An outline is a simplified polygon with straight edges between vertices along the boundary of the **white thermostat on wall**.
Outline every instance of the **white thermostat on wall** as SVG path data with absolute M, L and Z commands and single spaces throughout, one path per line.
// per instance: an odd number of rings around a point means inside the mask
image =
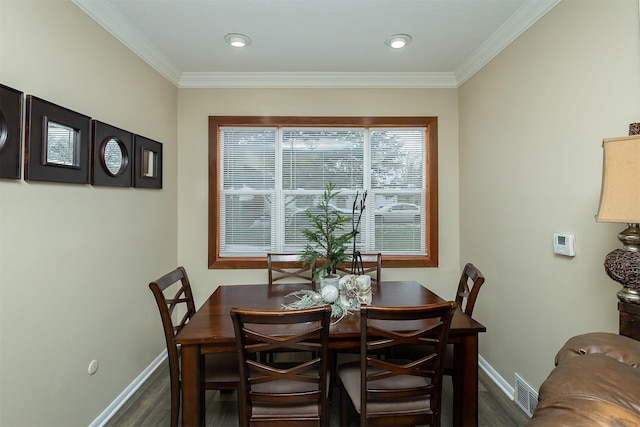
M 571 234 L 554 233 L 553 239 L 554 247 L 554 253 L 567 256 L 575 257 L 575 236 Z

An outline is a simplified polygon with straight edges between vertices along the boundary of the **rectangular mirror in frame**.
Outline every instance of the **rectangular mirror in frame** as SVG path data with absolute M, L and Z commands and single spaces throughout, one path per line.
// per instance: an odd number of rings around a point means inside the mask
M 134 135 L 135 153 L 134 187 L 141 188 L 149 188 L 162 189 L 162 144 L 138 135 Z
M 81 114 L 32 96 L 28 94 L 26 101 L 27 128 L 25 134 L 25 180 L 47 181 L 88 184 L 90 176 L 90 148 L 91 118 Z

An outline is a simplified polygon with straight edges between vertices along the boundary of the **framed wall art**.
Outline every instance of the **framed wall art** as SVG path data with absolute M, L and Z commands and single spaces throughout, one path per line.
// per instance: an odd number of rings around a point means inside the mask
M 125 187 L 131 187 L 134 167 L 133 156 L 133 134 L 129 132 L 99 121 L 93 119 L 92 124 L 92 154 L 93 164 L 91 170 L 91 183 L 95 185 Z
M 134 135 L 135 157 L 134 186 L 138 188 L 147 188 L 162 189 L 162 144 L 144 137 L 138 135 Z
M 0 178 L 16 179 L 20 179 L 21 171 L 21 144 L 23 93 L 4 85 L 0 84 Z
M 27 125 L 25 135 L 25 180 L 31 180 L 88 184 L 90 176 L 90 150 L 91 118 L 28 94 L 26 98 L 26 119 Z

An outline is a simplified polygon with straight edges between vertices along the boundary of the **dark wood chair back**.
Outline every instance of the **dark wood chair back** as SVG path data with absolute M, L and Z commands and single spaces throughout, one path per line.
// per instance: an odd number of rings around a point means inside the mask
M 177 426 L 180 401 L 180 350 L 174 340 L 175 335 L 186 325 L 188 321 L 196 312 L 191 288 L 186 271 L 182 266 L 177 268 L 149 284 L 157 304 L 162 322 L 168 356 L 171 390 L 171 426 Z M 164 291 L 175 284 L 176 289 L 172 297 L 166 297 Z M 176 309 L 182 312 L 178 321 L 174 323 L 173 314 Z
M 382 256 L 381 252 L 376 254 L 360 254 L 362 263 L 357 262 L 358 260 L 354 261 L 352 255 L 349 260 L 343 263 L 338 264 L 336 269 L 339 275 L 351 274 L 354 269 L 357 275 L 370 275 L 372 285 L 378 284 L 381 280 Z
M 476 300 L 481 287 L 485 280 L 483 274 L 471 263 L 467 263 L 462 272 L 458 286 L 455 300 L 461 310 L 467 315 L 472 316 Z
M 180 356 L 180 348 L 175 341 L 175 335 L 185 326 L 196 311 L 190 283 L 184 267 L 179 267 L 149 284 L 157 304 L 162 322 L 168 356 L 170 378 L 171 400 L 171 426 L 174 427 L 178 425 L 181 389 Z M 203 385 L 200 396 L 201 402 L 204 402 L 204 389 L 232 390 L 238 388 L 238 380 L 237 359 L 233 353 L 226 354 L 206 355 L 202 369 L 202 381 Z M 201 405 L 204 413 L 204 404 Z M 174 322 L 174 317 L 178 319 Z
M 231 313 L 235 331 L 240 363 L 239 408 L 241 427 L 256 423 L 266 426 L 280 426 L 284 423 L 299 426 L 309 425 L 318 426 L 328 426 L 328 408 L 327 404 L 328 382 L 328 340 L 331 309 L 329 305 L 301 310 L 279 310 L 269 311 L 232 308 Z M 265 352 L 290 352 L 295 350 L 300 357 L 285 362 L 261 359 L 258 354 Z
M 268 280 L 269 286 L 279 283 L 288 282 L 297 282 L 301 283 L 316 284 L 313 277 L 315 266 L 314 264 L 303 265 L 301 258 L 301 254 L 285 254 L 267 253 Z
M 453 313 L 457 306 L 454 301 L 417 307 L 387 307 L 363 306 L 360 311 L 361 321 L 361 360 L 350 366 L 346 364 L 339 369 L 343 391 L 341 395 L 343 407 L 347 405 L 347 395 L 351 398 L 360 414 L 360 425 L 439 425 L 441 416 L 443 358 L 448 338 Z M 388 358 L 378 358 L 377 353 L 398 347 L 408 347 L 419 346 L 430 351 L 416 353 L 414 358 L 399 360 Z M 344 407 L 342 424 L 347 423 Z

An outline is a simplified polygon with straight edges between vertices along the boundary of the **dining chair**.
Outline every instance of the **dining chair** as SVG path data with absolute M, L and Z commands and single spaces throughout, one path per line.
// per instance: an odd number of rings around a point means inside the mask
M 442 393 L 443 361 L 453 313 L 458 305 L 453 301 L 414 307 L 388 307 L 362 306 L 360 313 L 360 330 L 361 354 L 360 361 L 343 364 L 338 369 L 341 394 L 341 425 L 347 425 L 350 405 L 359 414 L 361 426 L 391 426 L 427 424 L 434 426 L 440 426 Z M 415 359 L 402 360 L 387 358 L 381 359 L 371 355 L 373 351 L 417 345 L 431 348 L 430 353 L 418 355 Z
M 269 286 L 279 283 L 292 282 L 296 282 L 315 285 L 314 276 L 315 264 L 303 264 L 301 254 L 287 254 L 267 253 L 268 282 Z
M 485 278 L 478 268 L 473 263 L 467 263 L 463 268 L 456 292 L 455 300 L 460 310 L 470 317 L 472 317 L 475 305 L 480 289 L 485 282 Z M 444 375 L 451 377 L 454 390 L 461 390 L 462 378 L 454 369 L 455 363 L 454 359 L 455 355 L 453 344 L 448 344 L 445 352 L 444 369 Z
M 379 284 L 381 279 L 382 257 L 381 252 L 376 254 L 360 254 L 360 260 L 363 264 L 356 264 L 356 275 L 367 275 L 371 276 L 372 285 Z M 336 268 L 338 274 L 342 275 L 351 274 L 354 262 L 352 256 L 345 262 L 339 263 Z
M 305 265 L 302 261 L 302 254 L 296 253 L 267 253 L 268 282 L 270 289 L 275 285 L 286 283 L 297 283 L 314 288 L 315 284 L 314 274 L 315 272 L 315 263 Z M 265 352 L 258 357 L 263 358 L 274 358 L 277 352 Z
M 153 281 L 149 285 L 158 306 L 163 327 L 167 349 L 169 365 L 171 401 L 171 427 L 177 427 L 181 400 L 181 383 L 180 360 L 181 349 L 174 340 L 176 334 L 185 326 L 196 311 L 190 283 L 184 266 L 174 270 Z M 239 379 L 236 353 L 222 353 L 220 354 L 208 354 L 203 358 L 202 379 L 202 388 L 200 392 L 200 402 L 204 402 L 205 390 L 234 390 L 238 388 Z M 200 419 L 204 419 L 204 404 L 200 404 L 202 411 Z M 174 318 L 179 320 L 174 322 Z
M 372 291 L 378 290 L 381 279 L 382 257 L 381 253 L 375 254 L 360 254 L 360 260 L 362 263 L 357 266 L 355 275 L 369 275 L 371 278 Z M 332 366 L 331 371 L 335 373 L 335 368 L 337 367 L 339 354 L 359 354 L 359 349 L 342 349 L 331 351 L 331 356 Z M 343 263 L 338 264 L 336 269 L 339 275 L 353 274 L 351 272 L 353 268 L 353 256 L 350 256 L 349 260 Z
M 472 317 L 475 305 L 480 289 L 485 282 L 485 278 L 478 268 L 473 263 L 467 263 L 464 267 L 461 274 L 456 291 L 455 300 L 459 309 L 468 316 Z M 463 378 L 454 369 L 455 363 L 454 359 L 455 353 L 453 344 L 447 344 L 444 357 L 444 376 L 451 377 L 454 393 L 461 388 Z M 408 349 L 398 349 L 394 350 L 393 357 L 406 357 L 408 353 L 413 353 L 412 357 L 430 350 L 418 346 Z
M 464 267 L 459 281 L 455 300 L 459 307 L 463 312 L 471 317 L 472 316 L 476 301 L 478 295 L 481 287 L 484 283 L 485 279 L 483 275 L 473 263 L 467 263 Z
M 287 424 L 295 426 L 327 426 L 329 422 L 328 415 L 327 395 L 329 386 L 328 361 L 328 342 L 331 307 L 326 305 L 307 309 L 293 310 L 258 310 L 233 307 L 230 312 L 233 322 L 238 353 L 240 380 L 238 397 L 239 401 L 239 427 L 258 425 L 267 427 Z M 308 357 L 287 362 L 260 359 L 260 352 L 279 351 L 298 351 Z

